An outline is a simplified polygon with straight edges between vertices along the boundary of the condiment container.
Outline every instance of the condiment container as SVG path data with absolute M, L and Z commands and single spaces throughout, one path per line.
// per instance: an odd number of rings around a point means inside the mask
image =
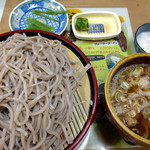
M 145 52 L 150 53 L 150 23 L 146 23 L 142 25 L 136 30 L 134 42 L 135 48 L 137 53 L 142 53 L 140 52 L 144 53 Z
M 72 26 L 73 32 L 76 38 L 86 40 L 100 40 L 112 38 L 117 36 L 121 31 L 121 23 L 119 19 L 119 18 L 116 13 L 112 12 L 104 11 L 87 11 L 89 12 L 84 12 L 75 14 L 72 19 Z M 89 22 L 89 24 L 102 24 L 104 29 L 104 32 L 100 33 L 88 33 L 88 31 L 81 31 L 77 29 L 76 28 L 75 26 L 77 18 L 79 18 L 79 17 L 83 18 L 87 18 Z

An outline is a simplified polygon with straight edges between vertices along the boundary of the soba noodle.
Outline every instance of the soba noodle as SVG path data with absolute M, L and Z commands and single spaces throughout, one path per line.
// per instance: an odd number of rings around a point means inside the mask
M 73 110 L 73 94 L 80 82 L 80 80 L 85 73 L 91 66 L 88 63 L 81 72 L 81 73 L 77 75 L 77 71 L 79 68 L 74 69 L 69 59 L 65 49 L 62 46 L 60 41 L 56 40 L 49 40 L 39 35 L 38 36 L 28 37 L 24 34 L 17 33 L 9 37 L 7 40 L 0 43 L 0 116 L 0 148 L 6 150 L 35 150 L 60 149 L 65 142 L 69 144 L 73 142 L 73 138 L 69 134 L 66 128 L 70 120 Z

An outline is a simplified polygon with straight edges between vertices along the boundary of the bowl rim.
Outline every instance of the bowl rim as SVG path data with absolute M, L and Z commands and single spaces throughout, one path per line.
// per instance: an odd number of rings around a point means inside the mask
M 137 33 L 140 28 L 148 24 L 150 25 L 150 21 L 149 23 L 145 23 L 139 26 L 137 29 L 135 33 L 135 37 L 137 37 Z
M 113 66 L 108 74 L 105 85 L 105 90 L 104 88 L 105 96 L 105 102 L 114 120 L 112 120 L 116 122 L 119 127 L 120 128 L 131 137 L 135 139 L 137 139 L 135 140 L 140 142 L 138 143 L 141 143 L 145 145 L 146 143 L 146 145 L 150 145 L 150 140 L 142 137 L 139 135 L 135 133 L 131 130 L 120 120 L 115 111 L 116 110 L 114 110 L 109 97 L 109 85 L 112 78 L 114 74 L 120 66 L 133 59 L 138 58 L 145 57 L 149 57 L 150 59 L 150 53 L 134 53 L 136 54 L 132 54 L 122 59 Z
M 88 117 L 87 120 L 84 125 L 82 130 L 80 131 L 78 135 L 74 140 L 72 144 L 68 145 L 65 149 L 66 150 L 74 149 L 84 137 L 93 121 L 96 110 L 98 97 L 98 89 L 96 77 L 93 67 L 92 67 L 88 70 L 90 70 L 90 73 L 93 80 L 92 84 L 93 88 L 93 101 L 91 105 L 89 106 L 92 106 L 91 111 L 91 112 Z M 38 30 L 18 30 L 14 31 L 11 31 L 0 34 L 0 37 L 6 36 L 10 35 L 10 36 L 15 33 L 32 33 L 30 34 L 35 33 L 39 33 L 48 35 L 52 37 L 55 37 L 61 40 L 61 41 L 66 43 L 73 48 L 77 50 L 78 53 L 82 56 L 86 63 L 87 63 L 91 64 L 87 57 L 86 56 L 81 50 L 80 48 L 75 45 L 75 44 L 61 36 L 50 32 Z

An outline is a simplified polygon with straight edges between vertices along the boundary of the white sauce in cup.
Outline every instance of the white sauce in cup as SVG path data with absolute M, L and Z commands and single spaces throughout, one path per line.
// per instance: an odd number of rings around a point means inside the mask
M 150 53 L 150 31 L 146 31 L 148 32 L 141 32 L 137 37 L 137 41 L 140 46 L 145 52 Z

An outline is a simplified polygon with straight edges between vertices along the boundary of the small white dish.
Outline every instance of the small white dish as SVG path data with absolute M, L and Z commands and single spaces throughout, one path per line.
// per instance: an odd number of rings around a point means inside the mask
M 100 40 L 112 38 L 117 36 L 121 31 L 121 23 L 118 16 L 114 12 L 100 11 L 90 11 L 88 12 L 78 13 L 73 16 L 72 21 L 72 29 L 74 34 L 76 38 L 86 40 Z M 76 19 L 80 17 L 83 18 L 87 18 L 90 25 L 91 24 L 103 24 L 104 28 L 104 33 L 90 33 L 89 35 L 88 31 L 80 31 L 75 28 Z

